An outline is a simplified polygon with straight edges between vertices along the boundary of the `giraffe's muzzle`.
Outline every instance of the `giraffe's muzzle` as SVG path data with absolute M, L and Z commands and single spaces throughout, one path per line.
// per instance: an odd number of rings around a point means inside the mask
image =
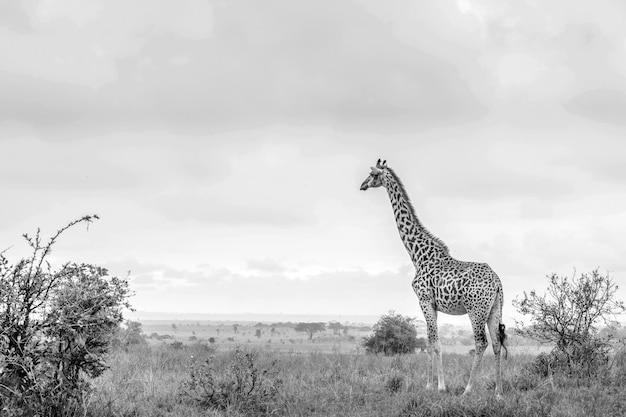
M 360 190 L 367 190 L 369 187 L 368 181 L 367 180 L 363 182 L 360 188 Z

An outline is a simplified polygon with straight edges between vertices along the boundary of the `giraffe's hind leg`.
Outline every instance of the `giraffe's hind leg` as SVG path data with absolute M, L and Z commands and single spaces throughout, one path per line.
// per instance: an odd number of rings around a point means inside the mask
M 500 329 L 502 313 L 502 304 L 498 297 L 491 311 L 487 323 L 495 358 L 495 369 L 496 385 L 495 390 L 496 396 L 500 397 L 502 393 L 501 356 L 501 350 L 502 346 L 500 336 Z
M 475 354 L 473 360 L 469 378 L 464 394 L 464 395 L 469 394 L 472 390 L 475 376 L 480 367 L 483 355 L 488 345 L 485 328 L 485 326 L 487 319 L 487 313 L 479 312 L 481 313 L 472 312 L 468 312 L 473 330 L 475 342 Z

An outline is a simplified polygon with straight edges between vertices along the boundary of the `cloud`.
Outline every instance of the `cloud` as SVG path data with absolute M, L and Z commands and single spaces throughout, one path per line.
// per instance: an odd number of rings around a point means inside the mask
M 622 126 L 626 126 L 626 92 L 615 90 L 598 89 L 580 93 L 570 100 L 564 103 L 564 107 L 570 112 L 594 121 L 612 124 Z M 626 82 L 624 86 L 626 90 Z
M 291 270 L 275 260 L 268 258 L 264 259 L 251 259 L 247 261 L 247 268 L 251 270 L 260 272 L 265 273 L 281 273 Z
M 147 38 L 165 34 L 185 39 L 203 39 L 210 35 L 212 24 L 212 12 L 210 3 L 200 0 L 185 0 L 175 3 L 165 0 L 150 1 L 142 0 L 131 3 L 118 0 L 107 1 L 95 0 L 63 0 L 59 1 L 40 0 L 31 2 L 21 2 L 19 11 L 16 3 L 11 8 L 13 16 L 19 20 L 27 13 L 32 32 L 24 33 L 0 28 L 0 50 L 5 58 L 0 65 L 0 69 L 8 73 L 19 74 L 58 83 L 81 86 L 96 90 L 118 80 L 117 60 L 138 53 L 145 45 Z
M 154 305 L 160 305 L 160 311 L 186 311 L 232 313 L 253 311 L 258 312 L 288 312 L 294 314 L 315 314 L 323 311 L 346 314 L 381 314 L 404 303 L 417 313 L 417 301 L 410 285 L 414 274 L 388 270 L 373 274 L 363 270 L 332 270 L 310 274 L 296 271 L 297 278 L 286 277 L 279 271 L 273 272 L 266 268 L 266 261 L 262 263 L 263 270 L 251 268 L 248 272 L 239 272 L 234 268 L 209 266 L 187 269 L 174 269 L 164 265 L 149 264 L 128 260 L 138 272 L 131 272 L 130 284 L 136 291 L 134 307 L 141 310 L 154 310 Z
M 0 66 L 0 108 L 4 118 L 36 128 L 40 135 L 57 140 L 95 135 L 116 130 L 163 129 L 195 135 L 284 124 L 327 125 L 348 132 L 409 132 L 479 121 L 491 115 L 521 124 L 566 124 L 561 108 L 603 122 L 620 123 L 622 97 L 584 98 L 595 90 L 622 93 L 626 60 L 621 52 L 625 31 L 619 19 L 624 6 L 610 0 L 574 9 L 561 0 L 552 0 L 536 4 L 505 1 L 446 0 L 434 3 L 328 0 L 300 3 L 278 0 L 261 3 L 237 1 L 219 3 L 197 0 L 182 2 L 103 2 L 96 0 L 51 2 L 41 0 L 19 8 L 4 6 L 12 20 L 0 19 L 0 50 L 6 58 Z M 608 114 L 601 111 L 607 105 L 612 109 Z
M 453 63 L 398 42 L 386 25 L 349 1 L 324 1 L 297 4 L 282 0 L 267 2 L 228 2 L 216 8 L 190 4 L 163 10 L 149 2 L 127 7 L 125 2 L 101 3 L 93 1 L 87 7 L 80 2 L 40 3 L 29 12 L 38 34 L 29 36 L 8 30 L 0 33 L 0 49 L 11 55 L 20 52 L 9 64 L 1 65 L 3 94 L 0 104 L 6 111 L 5 116 L 35 127 L 44 135 L 80 136 L 84 132 L 96 134 L 104 129 L 141 129 L 149 125 L 193 133 L 285 123 L 328 124 L 347 129 L 392 129 L 421 128 L 476 119 L 484 114 L 484 107 L 472 94 Z M 121 15 L 127 16 L 120 28 L 116 26 Z M 55 36 L 45 36 L 53 27 Z M 61 21 L 70 21 L 69 25 L 59 26 Z

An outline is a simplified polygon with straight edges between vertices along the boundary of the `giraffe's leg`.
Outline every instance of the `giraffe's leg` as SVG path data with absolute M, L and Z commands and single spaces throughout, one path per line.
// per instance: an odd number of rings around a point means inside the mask
M 446 391 L 442 362 L 441 344 L 438 337 L 437 320 L 437 313 L 431 303 L 425 302 L 427 303 L 420 303 L 427 324 L 428 340 L 428 350 L 430 361 L 428 372 L 427 389 L 434 388 L 434 375 L 437 371 L 438 379 L 438 391 Z
M 488 342 L 486 337 L 485 326 L 487 319 L 485 314 L 475 314 L 469 313 L 474 335 L 475 343 L 475 352 L 469 378 L 468 383 L 464 392 L 464 395 L 469 394 L 472 390 L 476 373 L 480 367 L 483 355 L 488 345 Z
M 428 337 L 428 342 L 427 351 L 428 355 L 427 378 L 426 389 L 428 390 L 433 389 L 433 382 L 435 369 L 434 352 L 434 348 L 430 334 Z
M 437 336 L 437 338 L 434 346 L 435 354 L 435 358 L 437 362 L 438 372 L 438 391 L 442 392 L 446 391 L 446 387 L 444 377 L 442 358 L 442 353 L 441 344 Z
M 499 328 L 501 321 L 501 304 L 496 300 L 489 316 L 487 323 L 494 353 L 495 359 L 495 369 L 496 385 L 495 390 L 496 396 L 500 397 L 502 393 L 501 357 L 501 343 L 499 334 L 500 330 Z

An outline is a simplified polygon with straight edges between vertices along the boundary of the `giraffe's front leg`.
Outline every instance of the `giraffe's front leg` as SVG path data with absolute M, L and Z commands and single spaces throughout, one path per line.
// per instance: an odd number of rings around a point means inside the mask
M 428 378 L 426 388 L 430 389 L 434 388 L 434 375 L 437 371 L 438 379 L 438 391 L 446 391 L 442 362 L 441 344 L 438 338 L 437 319 L 437 313 L 431 302 L 420 302 L 421 307 L 427 324 L 429 361 L 428 374 Z

